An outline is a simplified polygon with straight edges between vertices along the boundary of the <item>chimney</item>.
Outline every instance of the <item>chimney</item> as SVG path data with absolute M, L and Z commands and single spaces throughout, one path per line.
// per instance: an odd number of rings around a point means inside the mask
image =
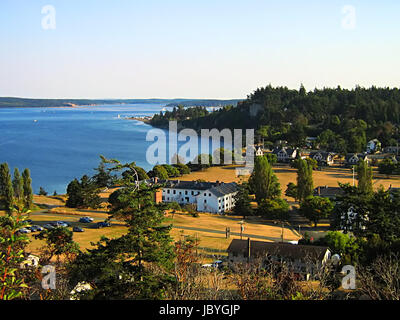
M 159 183 L 158 182 L 158 177 L 154 177 L 153 179 L 155 184 Z
M 251 252 L 251 241 L 249 237 L 247 240 L 247 254 L 248 262 L 250 262 Z

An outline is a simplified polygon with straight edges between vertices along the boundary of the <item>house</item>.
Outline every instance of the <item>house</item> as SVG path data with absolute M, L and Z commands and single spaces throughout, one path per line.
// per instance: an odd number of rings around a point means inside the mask
M 313 151 L 315 152 L 311 152 L 309 156 L 310 158 L 316 160 L 319 165 L 322 166 L 330 166 L 334 164 L 334 160 L 335 154 L 331 152 L 319 151 Z
M 367 160 L 365 161 L 369 162 L 369 160 L 366 154 L 356 153 L 351 153 L 346 155 L 345 160 L 346 165 L 350 166 L 355 165 L 360 161 L 358 160 Z
M 335 198 L 339 195 L 343 195 L 344 193 L 343 189 L 339 187 L 338 187 L 318 186 L 318 187 L 314 189 L 313 195 L 316 196 L 330 199 L 331 200 L 335 200 Z
M 249 237 L 247 240 L 233 239 L 228 248 L 228 264 L 233 265 L 239 263 L 249 263 L 259 261 L 265 266 L 272 262 L 273 263 L 285 262 L 289 267 L 289 269 L 306 280 L 308 280 L 314 276 L 317 268 L 325 264 L 331 258 L 331 253 L 328 247 L 305 245 L 296 245 L 288 243 L 257 241 L 251 240 Z
M 258 156 L 263 156 L 264 154 L 264 153 L 261 147 L 257 147 L 256 152 L 255 150 L 255 155 Z
M 388 146 L 383 149 L 383 153 L 399 155 L 400 153 L 400 147 L 398 146 Z
M 371 154 L 381 150 L 381 144 L 379 140 L 375 139 L 371 140 L 367 143 L 366 153 Z
M 278 163 L 279 162 L 289 162 L 295 159 L 298 153 L 298 149 L 284 147 L 280 148 L 276 148 L 271 152 L 274 154 L 276 154 Z
M 183 205 L 188 204 L 195 204 L 198 212 L 223 213 L 234 208 L 234 197 L 238 191 L 238 187 L 236 183 L 225 183 L 217 181 L 215 182 L 189 181 L 171 180 L 161 180 L 157 182 L 163 185 L 162 192 L 162 202 L 176 202 Z

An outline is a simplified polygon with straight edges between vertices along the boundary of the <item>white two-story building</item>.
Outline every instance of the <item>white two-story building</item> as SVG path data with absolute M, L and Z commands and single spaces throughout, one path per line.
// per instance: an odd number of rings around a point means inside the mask
M 238 190 L 236 183 L 211 182 L 191 181 L 169 180 L 161 180 L 157 182 L 164 185 L 162 192 L 162 202 L 176 202 L 182 205 L 189 204 L 196 204 L 198 212 L 203 212 L 217 213 L 221 214 L 234 208 L 234 197 Z

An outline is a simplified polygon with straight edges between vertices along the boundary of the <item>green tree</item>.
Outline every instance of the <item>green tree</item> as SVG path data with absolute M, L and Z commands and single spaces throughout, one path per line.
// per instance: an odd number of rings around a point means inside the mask
M 238 191 L 234 197 L 235 205 L 233 209 L 233 213 L 236 215 L 242 215 L 244 219 L 248 216 L 253 215 L 253 210 L 251 204 L 248 184 L 244 183 L 238 186 Z
M 359 190 L 364 193 L 368 194 L 373 192 L 372 181 L 373 175 L 372 168 L 368 166 L 368 165 L 367 161 L 361 160 L 360 159 L 357 166 L 356 166 L 358 185 Z
M 310 196 L 305 199 L 301 204 L 299 211 L 299 213 L 315 224 L 315 227 L 317 227 L 318 222 L 322 219 L 329 217 L 334 207 L 334 206 L 330 200 L 325 198 L 320 197 L 316 197 Z
M 17 167 L 14 170 L 14 177 L 12 182 L 13 186 L 14 194 L 15 198 L 20 201 L 21 199 L 22 201 L 24 193 L 23 188 L 23 180 Z
M 314 186 L 313 183 L 313 169 L 314 163 L 299 158 L 295 160 L 295 165 L 297 169 L 297 197 L 300 201 L 304 201 L 308 197 L 313 195 Z
M 298 200 L 298 189 L 296 185 L 294 183 L 290 182 L 287 186 L 287 188 L 285 192 L 285 195 L 289 197 L 294 198 L 296 200 Z
M 252 191 L 255 194 L 256 200 L 259 204 L 262 200 L 269 199 L 273 199 L 279 197 L 281 193 L 280 185 L 276 176 L 273 170 L 266 157 L 262 156 L 263 157 L 256 157 L 255 162 L 254 169 L 249 179 L 249 185 Z
M 31 209 L 33 205 L 33 197 L 32 184 L 32 180 L 30 176 L 30 172 L 29 169 L 25 169 L 22 174 L 23 184 L 24 201 L 24 205 L 26 209 Z
M 55 256 L 57 257 L 57 260 L 59 260 L 61 256 L 65 256 L 69 260 L 71 259 L 71 255 L 75 255 L 79 253 L 79 245 L 73 241 L 73 234 L 71 230 L 64 228 L 59 227 L 49 230 L 45 230 L 34 236 L 37 239 L 46 241 L 45 255 L 46 253 L 46 260 L 49 261 Z
M 14 192 L 13 188 L 12 181 L 8 165 L 7 163 L 4 163 L 0 165 L 0 198 L 2 202 L 3 206 L 7 213 L 11 214 L 13 210 L 14 200 Z
M 43 187 L 41 187 L 40 186 L 39 195 L 43 196 L 47 196 L 48 194 Z
M 169 177 L 167 170 L 161 165 L 155 165 L 152 170 L 148 173 L 149 177 L 156 177 L 163 180 L 167 180 Z
M 20 234 L 17 231 L 25 225 L 23 219 L 20 215 L 16 216 L 11 216 L 9 215 L 0 217 L 0 296 L 0 300 L 11 300 L 21 298 L 27 285 L 24 283 L 24 279 L 19 272 L 20 266 L 24 259 L 25 248 L 29 241 L 28 237 L 26 235 Z
M 262 200 L 257 209 L 257 214 L 261 216 L 266 219 L 283 221 L 287 219 L 288 218 L 289 208 L 289 204 L 284 199 L 278 198 L 276 199 L 268 199 Z
M 67 188 L 67 192 L 68 198 L 66 202 L 66 206 L 72 208 L 96 208 L 100 207 L 101 201 L 99 194 L 99 189 L 95 181 L 94 181 L 86 175 L 84 175 L 79 182 L 76 178 L 69 184 Z
M 112 195 L 109 200 L 111 204 L 109 218 L 114 218 L 124 221 L 128 227 L 128 233 L 116 239 L 102 239 L 97 243 L 97 247 L 79 255 L 70 268 L 71 281 L 72 285 L 82 281 L 92 283 L 94 289 L 89 291 L 87 298 L 100 299 L 162 299 L 166 297 L 166 292 L 174 282 L 172 274 L 173 268 L 174 250 L 171 238 L 169 234 L 171 227 L 163 225 L 165 205 L 154 203 L 154 193 L 158 190 L 159 186 L 149 187 L 142 183 L 139 190 L 134 182 L 123 178 L 117 182 L 122 187 L 120 192 Z M 129 167 L 129 165 L 122 165 L 116 160 L 109 160 L 115 165 L 114 169 L 118 171 Z

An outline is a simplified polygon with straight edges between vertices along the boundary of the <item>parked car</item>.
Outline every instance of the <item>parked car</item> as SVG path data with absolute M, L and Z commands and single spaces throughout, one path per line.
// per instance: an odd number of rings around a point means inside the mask
M 44 228 L 38 225 L 34 225 L 28 228 L 29 229 L 33 232 L 39 232 L 44 230 Z
M 58 221 L 56 222 L 59 226 L 64 227 L 68 227 L 71 225 L 69 223 L 62 221 Z
M 22 228 L 17 231 L 17 232 L 21 234 L 24 234 L 31 233 L 31 230 L 30 230 L 26 228 Z
M 90 223 L 94 221 L 93 218 L 87 217 L 83 217 L 79 219 L 79 222 L 84 223 Z
M 76 226 L 73 227 L 73 232 L 84 232 L 84 229 L 80 227 Z
M 43 227 L 48 230 L 54 229 L 55 227 L 53 225 L 49 224 L 45 224 Z
M 109 227 L 112 225 L 108 222 L 104 222 L 106 221 L 102 222 L 98 222 L 96 226 L 98 227 L 96 228 L 102 228 Z
M 219 260 L 217 260 L 213 262 L 212 265 L 214 268 L 221 268 L 223 265 L 223 261 Z

